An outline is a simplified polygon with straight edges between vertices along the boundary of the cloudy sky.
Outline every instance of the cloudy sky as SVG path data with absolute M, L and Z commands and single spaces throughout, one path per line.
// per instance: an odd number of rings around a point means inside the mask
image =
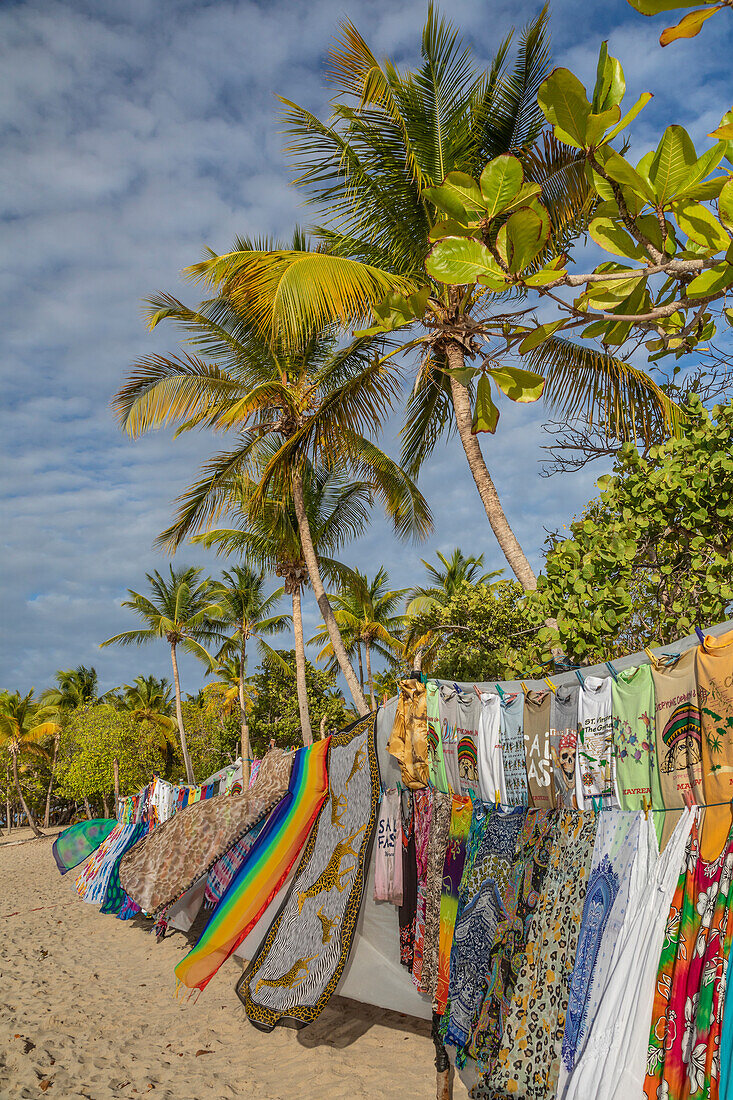
M 239 0 L 6 0 L 0 7 L 0 213 L 2 288 L 0 446 L 3 450 L 0 687 L 41 690 L 58 668 L 94 664 L 105 688 L 128 680 L 139 672 L 170 673 L 165 645 L 142 651 L 97 649 L 99 641 L 135 624 L 120 605 L 127 588 L 144 588 L 144 573 L 168 564 L 153 548 L 154 537 L 170 522 L 171 504 L 213 445 L 209 438 L 189 435 L 175 442 L 162 432 L 132 443 L 118 431 L 109 409 L 110 399 L 134 359 L 157 350 L 176 350 L 172 332 L 147 333 L 142 318 L 142 298 L 159 289 L 193 300 L 195 292 L 180 281 L 181 268 L 199 259 L 204 245 L 225 252 L 236 234 L 289 234 L 295 220 L 308 220 L 289 181 L 277 119 L 276 92 L 325 114 L 329 94 L 323 76 L 326 50 L 341 18 L 353 19 L 379 57 L 388 53 L 403 65 L 414 61 L 427 5 L 421 0 L 278 0 L 258 3 Z M 730 104 L 729 65 L 733 20 L 719 15 L 697 40 L 660 50 L 656 38 L 666 20 L 644 20 L 623 1 L 558 0 L 553 9 L 554 59 L 592 83 L 599 43 L 604 37 L 625 66 L 630 95 L 649 89 L 656 97 L 635 128 L 635 150 L 643 151 L 645 137 L 672 121 L 684 123 L 699 143 Z M 600 468 L 550 481 L 539 478 L 544 409 L 503 407 L 499 434 L 483 444 L 512 524 L 537 568 L 546 531 L 569 521 L 592 493 Z M 397 544 L 380 522 L 349 553 L 352 562 L 370 573 L 384 562 L 395 585 L 408 586 L 420 577 L 419 559 L 460 544 L 465 551 L 484 552 L 489 567 L 502 565 L 459 448 L 449 443 L 429 464 L 421 484 L 435 511 L 435 536 L 422 548 Z M 454 0 L 447 8 L 483 60 L 489 57 L 508 28 L 537 14 L 539 3 Z M 184 689 L 194 691 L 202 682 L 201 666 L 183 662 Z M 215 558 L 184 547 L 179 560 L 217 569 Z M 316 616 L 309 606 L 307 628 L 316 627 Z

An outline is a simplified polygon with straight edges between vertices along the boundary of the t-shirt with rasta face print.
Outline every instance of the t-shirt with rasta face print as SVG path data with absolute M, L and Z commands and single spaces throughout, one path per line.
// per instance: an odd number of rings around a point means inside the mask
M 733 630 L 719 637 L 706 636 L 704 644 L 696 648 L 695 662 L 701 730 L 702 782 L 706 803 L 729 802 L 733 796 Z

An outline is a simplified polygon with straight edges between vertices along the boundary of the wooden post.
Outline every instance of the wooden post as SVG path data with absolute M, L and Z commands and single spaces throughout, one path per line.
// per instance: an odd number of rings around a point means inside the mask
M 436 1081 L 437 1087 L 436 1096 L 438 1100 L 453 1100 L 453 1084 L 455 1073 L 454 1069 L 450 1062 L 439 1033 L 440 1017 L 435 1011 L 432 1018 L 432 1037 L 435 1048 Z

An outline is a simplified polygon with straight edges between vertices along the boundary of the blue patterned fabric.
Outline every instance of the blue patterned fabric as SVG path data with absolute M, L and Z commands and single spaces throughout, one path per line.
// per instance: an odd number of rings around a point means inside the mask
M 562 1047 L 562 1060 L 569 1072 L 573 1069 L 576 1053 L 578 1037 L 585 1024 L 588 1005 L 588 999 L 592 986 L 594 970 L 604 930 L 619 890 L 619 880 L 607 853 L 597 866 L 593 868 L 588 884 L 569 995 L 566 1024 Z
M 441 1027 L 445 1042 L 460 1050 L 467 1044 L 472 1027 L 480 1010 L 486 981 L 490 952 L 501 910 L 501 893 L 507 881 L 517 841 L 525 816 L 524 809 L 495 810 L 485 803 L 476 802 L 474 806 L 465 867 L 461 887 L 450 964 L 449 1000 Z

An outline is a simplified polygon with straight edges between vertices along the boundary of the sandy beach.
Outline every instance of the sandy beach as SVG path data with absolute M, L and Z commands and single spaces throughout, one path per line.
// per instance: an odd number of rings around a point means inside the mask
M 177 933 L 157 943 L 138 921 L 123 923 L 78 899 L 74 887 L 75 872 L 59 877 L 51 852 L 52 837 L 16 844 L 25 831 L 0 839 L 0 1099 L 51 1097 L 108 1100 L 154 1095 L 157 1100 L 222 1100 L 236 1097 L 278 1100 L 343 1100 L 383 1097 L 392 1100 L 425 1100 L 435 1095 L 434 1054 L 428 1023 L 335 997 L 317 1022 L 299 1033 L 282 1027 L 268 1036 L 252 1028 L 233 989 L 240 965 L 231 959 L 196 1002 L 175 1000 L 173 968 L 189 946 L 186 938 Z M 454 1091 L 458 1100 L 468 1095 L 458 1080 Z

